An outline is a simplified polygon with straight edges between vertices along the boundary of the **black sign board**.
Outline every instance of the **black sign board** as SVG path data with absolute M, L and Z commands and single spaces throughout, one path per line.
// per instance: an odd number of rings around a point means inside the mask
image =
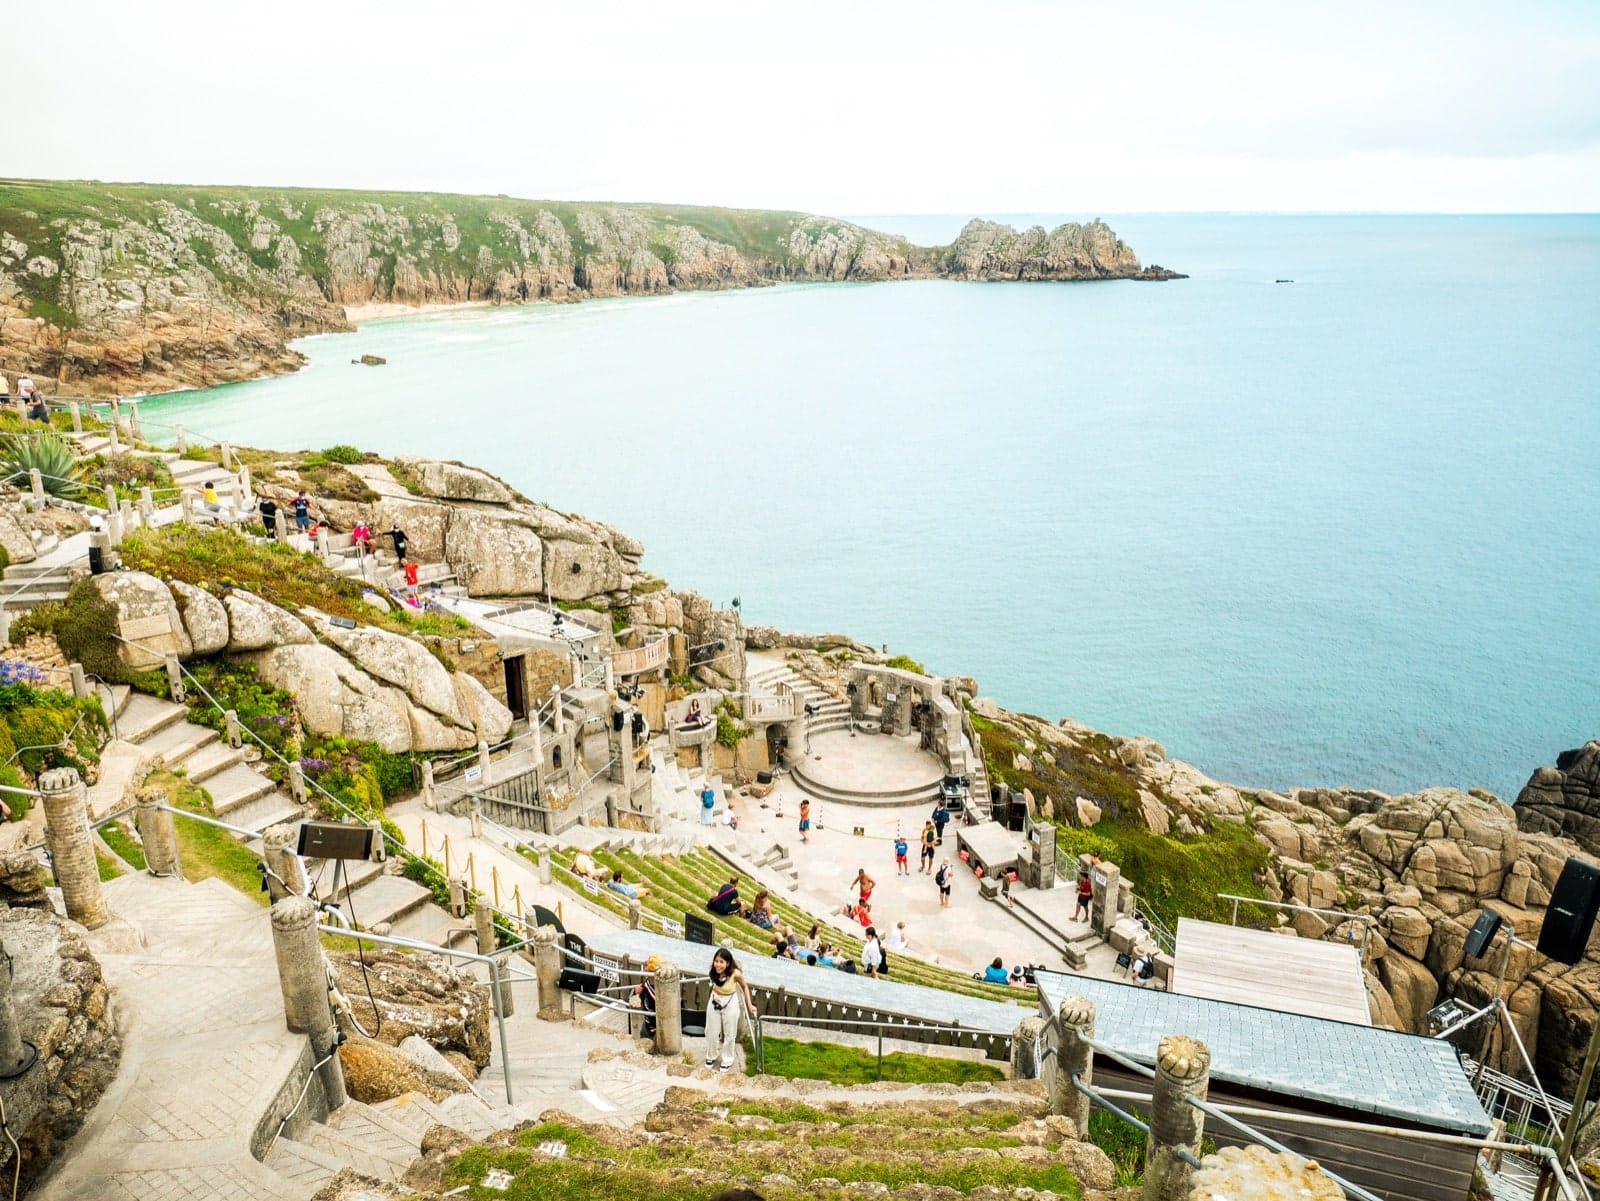
M 705 945 L 714 945 L 714 927 L 711 921 L 690 913 L 686 912 L 684 918 L 685 941 Z
M 719 639 L 714 641 L 691 648 L 689 652 L 689 662 L 692 667 L 706 664 L 714 660 L 726 650 L 726 644 L 724 640 Z
M 1120 969 L 1126 969 L 1131 965 L 1132 959 L 1130 952 L 1120 952 L 1116 957 L 1116 967 Z

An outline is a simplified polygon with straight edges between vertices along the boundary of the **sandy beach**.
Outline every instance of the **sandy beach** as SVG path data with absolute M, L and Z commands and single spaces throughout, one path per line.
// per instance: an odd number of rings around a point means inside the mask
M 491 307 L 494 301 L 477 301 L 430 303 L 417 305 L 392 302 L 378 302 L 345 306 L 346 317 L 352 324 L 359 325 L 364 322 L 384 318 L 424 314 L 455 310 Z

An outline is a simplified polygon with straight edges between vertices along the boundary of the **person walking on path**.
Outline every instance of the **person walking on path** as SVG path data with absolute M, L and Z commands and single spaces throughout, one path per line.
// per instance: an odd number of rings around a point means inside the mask
M 638 1007 L 645 1015 L 641 1023 L 640 1038 L 652 1039 L 655 1033 L 656 1019 L 656 993 L 654 975 L 662 965 L 659 955 L 651 955 L 644 964 L 644 970 L 646 974 L 641 982 L 635 986 L 634 993 L 638 1000 Z
M 905 838 L 897 833 L 893 845 L 898 876 L 909 876 L 908 855 L 908 844 Z
M 1015 872 L 1007 870 L 1001 873 L 1001 896 L 1009 908 L 1015 908 L 1015 903 L 1011 893 L 1011 886 L 1015 878 Z
M 275 501 L 264 495 L 259 503 L 259 511 L 264 531 L 269 538 L 276 538 L 277 529 L 278 507 Z
M 397 560 L 403 566 L 407 560 L 408 539 L 404 532 L 399 526 L 397 522 L 394 522 L 388 536 L 392 539 Z
M 934 861 L 936 853 L 936 832 L 933 821 L 929 819 L 925 823 L 921 836 L 921 849 L 919 874 L 924 873 L 932 874 L 934 870 Z
M 303 490 L 298 490 L 290 503 L 296 526 L 297 532 L 305 533 L 310 529 L 311 521 L 309 500 Z
M 868 977 L 877 978 L 880 965 L 883 961 L 882 949 L 880 945 L 875 927 L 868 927 L 866 931 L 862 954 L 862 965 L 865 973 Z
M 852 883 L 852 887 L 858 890 L 858 902 L 860 907 L 866 907 L 870 905 L 871 896 L 875 885 L 875 880 L 866 873 L 864 868 L 858 868 L 858 872 Z
M 1090 915 L 1090 909 L 1093 893 L 1093 885 L 1088 872 L 1080 872 L 1077 882 L 1076 907 L 1073 920 L 1088 922 Z
M 415 561 L 407 561 L 404 566 L 403 573 L 406 589 L 406 595 L 407 603 L 414 607 L 419 607 L 418 595 L 419 569 Z
M 799 807 L 799 821 L 798 825 L 801 843 L 809 844 L 809 831 L 811 827 L 810 808 L 810 800 L 802 797 Z
M 950 858 L 945 858 L 942 862 L 935 877 L 935 882 L 939 889 L 940 907 L 949 908 L 952 888 L 953 871 Z
M 931 819 L 935 827 L 937 844 L 942 845 L 944 829 L 949 820 L 949 812 L 942 800 L 936 803 L 931 815 Z
M 706 1013 L 706 1053 L 705 1064 L 726 1071 L 733 1067 L 739 1029 L 740 1009 L 735 1006 L 742 999 L 744 1008 L 753 1020 L 757 1012 L 745 978 L 729 949 L 719 948 L 714 954 L 709 971 L 710 992 Z
M 713 822 L 716 799 L 713 787 L 708 783 L 701 792 L 701 825 L 710 826 Z

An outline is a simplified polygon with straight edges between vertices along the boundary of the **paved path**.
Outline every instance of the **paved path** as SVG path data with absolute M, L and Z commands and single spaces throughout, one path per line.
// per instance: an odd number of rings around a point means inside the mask
M 105 885 L 108 902 L 118 919 L 88 936 L 111 987 L 124 1038 L 123 1061 L 114 1083 L 33 1196 L 40 1201 L 198 1201 L 213 1198 L 282 1201 L 302 1195 L 250 1156 L 249 1137 L 304 1048 L 304 1036 L 286 1032 L 266 910 L 214 879 L 191 884 L 131 873 Z

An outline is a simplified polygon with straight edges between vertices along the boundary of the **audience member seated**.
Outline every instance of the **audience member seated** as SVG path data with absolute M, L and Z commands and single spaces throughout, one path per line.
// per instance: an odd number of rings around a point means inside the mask
M 761 928 L 767 930 L 773 929 L 774 923 L 768 890 L 763 889 L 758 894 L 748 914 L 749 920 Z
M 1004 966 L 1001 956 L 996 956 L 992 963 L 984 970 L 983 979 L 988 982 L 1000 984 L 1010 984 L 1010 975 Z
M 649 890 L 647 886 L 625 883 L 622 870 L 615 870 L 607 884 L 608 889 L 630 899 L 638 899 L 649 895 Z
M 598 880 L 606 880 L 606 874 L 586 852 L 580 851 L 574 855 L 572 863 L 572 871 L 580 877 Z
M 908 939 L 905 922 L 903 920 L 896 923 L 895 927 L 892 928 L 884 941 L 884 945 L 886 949 L 904 950 L 908 949 Z
M 846 904 L 841 911 L 843 916 L 854 919 L 862 928 L 870 927 L 873 923 L 870 911 L 870 906 L 867 902 L 854 905 Z
M 699 727 L 705 724 L 706 720 L 701 710 L 698 698 L 691 700 L 682 720 L 682 725 L 689 727 Z
M 706 902 L 706 909 L 721 916 L 738 916 L 743 913 L 738 890 L 738 879 L 736 875 Z

